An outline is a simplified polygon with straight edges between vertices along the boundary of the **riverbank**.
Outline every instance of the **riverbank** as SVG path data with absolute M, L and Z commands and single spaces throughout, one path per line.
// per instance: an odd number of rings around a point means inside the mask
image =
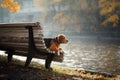
M 25 62 L 15 59 L 10 63 L 8 65 L 7 61 L 6 56 L 0 56 L 0 80 L 120 80 L 120 78 L 110 77 L 106 77 L 105 75 L 101 74 L 94 73 L 94 74 L 91 72 L 84 71 L 71 69 L 67 68 L 63 68 L 58 66 L 53 66 L 53 70 L 52 72 L 48 72 L 44 67 L 44 65 L 39 64 L 36 62 L 32 62 L 28 68 L 25 68 L 23 67 Z

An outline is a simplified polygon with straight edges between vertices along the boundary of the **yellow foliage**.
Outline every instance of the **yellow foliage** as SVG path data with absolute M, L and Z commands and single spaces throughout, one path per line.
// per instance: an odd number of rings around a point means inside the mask
M 101 16 L 102 15 L 105 15 L 113 11 L 114 8 L 110 7 L 109 8 L 105 8 L 100 11 Z
M 119 18 L 120 17 L 116 14 L 114 14 L 112 15 L 105 20 L 102 24 L 102 25 L 106 26 L 104 25 L 108 25 L 106 24 L 110 22 L 113 23 L 114 28 L 116 26 L 117 26 Z
M 104 16 L 102 15 L 106 16 L 107 16 L 107 17 L 102 24 L 104 26 L 108 25 L 107 24 L 108 22 L 109 24 L 109 22 L 113 24 L 114 27 L 117 26 L 119 18 L 118 13 L 116 13 L 113 11 L 116 11 L 114 10 L 118 7 L 120 7 L 120 1 L 118 0 L 99 0 L 99 1 L 100 15 Z M 113 15 L 113 12 L 115 13 Z
M 14 2 L 14 0 L 3 0 L 3 1 L 1 5 L 2 8 L 8 8 L 9 12 L 18 12 L 20 9 L 20 4 L 19 6 L 18 2 Z
M 99 6 L 101 9 L 100 13 L 101 15 L 105 15 L 113 11 L 114 9 L 115 11 L 116 3 L 115 1 L 104 0 L 100 0 L 99 2 Z

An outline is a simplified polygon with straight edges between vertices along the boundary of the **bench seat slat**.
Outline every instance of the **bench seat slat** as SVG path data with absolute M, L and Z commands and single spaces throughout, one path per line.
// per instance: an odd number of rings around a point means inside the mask
M 15 50 L 28 51 L 28 47 L 24 46 L 12 46 L 6 45 L 8 46 L 1 45 L 0 48 L 0 50 Z M 46 53 L 49 52 L 44 50 L 46 50 L 46 48 L 44 47 L 38 47 L 36 48 L 40 50 L 37 51 L 44 52 L 45 51 Z
M 44 53 L 42 54 L 38 54 L 40 55 L 36 54 L 34 56 L 35 58 L 44 59 L 46 59 L 47 56 L 46 55 L 48 54 Z M 15 55 L 18 55 L 27 56 L 27 52 L 25 51 L 15 51 Z M 64 55 L 57 56 L 57 54 L 54 59 L 53 60 L 53 61 L 57 61 L 62 62 L 63 61 L 63 57 Z

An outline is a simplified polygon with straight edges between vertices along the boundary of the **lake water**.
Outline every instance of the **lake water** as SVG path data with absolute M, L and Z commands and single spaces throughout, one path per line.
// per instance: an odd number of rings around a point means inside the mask
M 64 59 L 64 62 L 60 65 L 74 68 L 78 68 L 86 70 L 90 70 L 99 72 L 103 72 L 120 75 L 120 45 L 119 40 L 115 40 L 107 39 L 107 38 L 103 40 L 101 39 L 94 39 L 90 38 L 88 39 L 86 38 L 82 39 L 84 38 L 80 39 L 76 41 L 71 40 L 68 44 L 63 46 L 63 48 L 66 52 Z
M 62 47 L 65 52 L 64 61 L 61 63 L 59 63 L 53 62 L 52 65 L 58 65 L 60 66 L 73 68 L 78 69 L 93 71 L 100 72 L 104 72 L 114 74 L 120 75 L 120 45 L 119 40 L 114 40 L 106 39 L 102 40 L 102 39 L 84 38 L 76 38 L 76 40 L 72 39 L 70 39 L 68 44 L 66 44 L 62 45 Z M 34 59 L 32 60 L 40 63 L 43 63 L 44 65 L 44 63 L 43 59 L 42 61 L 38 59 Z M 25 60 L 26 58 L 15 56 L 16 57 L 22 60 Z

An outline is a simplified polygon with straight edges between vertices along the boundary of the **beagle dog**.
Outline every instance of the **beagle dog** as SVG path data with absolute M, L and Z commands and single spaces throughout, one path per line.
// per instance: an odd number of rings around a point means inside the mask
M 50 44 L 50 46 L 48 47 L 50 50 L 51 51 L 55 51 L 53 52 L 57 53 L 58 56 L 60 56 L 60 53 L 63 52 L 61 48 L 60 49 L 60 44 L 64 44 L 68 42 L 68 41 L 65 35 L 61 34 L 60 34 L 55 38 L 51 39 Z M 53 54 L 49 54 L 46 59 L 45 64 L 45 66 L 48 71 L 52 71 L 52 68 L 50 67 L 51 65 L 51 63 L 55 55 Z
M 68 41 L 65 35 L 61 34 L 60 33 L 57 37 L 52 40 L 51 41 L 49 49 L 52 51 L 56 51 L 54 52 L 57 53 L 59 55 L 60 55 L 60 51 L 63 49 L 60 48 L 60 44 L 66 44 Z

